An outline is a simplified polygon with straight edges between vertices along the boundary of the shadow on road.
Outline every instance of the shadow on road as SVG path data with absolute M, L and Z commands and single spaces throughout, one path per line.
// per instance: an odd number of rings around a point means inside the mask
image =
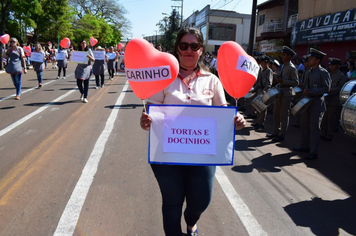
M 356 235 L 356 201 L 352 197 L 344 199 L 328 201 L 320 198 L 314 198 L 309 201 L 304 201 L 288 205 L 284 209 L 294 222 L 297 226 L 309 227 L 315 235 L 326 236 L 336 236 L 340 235 L 339 229 L 343 229 L 343 230 L 351 235 Z

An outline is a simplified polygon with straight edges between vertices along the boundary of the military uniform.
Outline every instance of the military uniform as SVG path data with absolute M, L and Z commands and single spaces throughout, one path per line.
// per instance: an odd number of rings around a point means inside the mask
M 330 90 L 328 94 L 325 98 L 326 108 L 322 121 L 321 126 L 321 135 L 322 139 L 326 141 L 330 141 L 338 128 L 342 106 L 339 98 L 339 94 L 343 86 L 347 82 L 347 77 L 341 72 L 338 69 L 335 73 L 330 73 L 331 79 L 331 86 Z M 341 61 L 340 59 L 330 58 L 330 63 L 328 64 L 333 64 L 340 65 Z
M 289 61 L 288 63 L 284 63 L 281 70 L 280 77 L 283 81 L 275 86 L 279 88 L 282 93 L 281 97 L 274 104 L 273 116 L 274 130 L 272 134 L 268 134 L 267 137 L 273 138 L 273 141 L 280 142 L 278 141 L 283 141 L 288 127 L 291 102 L 293 91 L 293 87 L 298 85 L 298 76 L 296 67 Z M 283 52 L 293 56 L 297 54 L 291 49 L 283 45 Z
M 273 79 L 273 74 L 272 70 L 268 67 L 266 67 L 266 69 L 261 68 L 261 69 L 258 76 L 257 83 L 255 87 L 255 90 L 257 91 L 257 95 L 258 94 L 266 93 L 271 87 Z M 267 113 L 267 108 L 266 110 L 260 113 L 257 113 L 257 126 L 254 128 L 258 129 L 261 128 L 263 129 L 264 128 L 264 124 Z M 269 58 L 265 58 L 268 59 L 269 62 Z
M 301 151 L 310 152 L 306 159 L 312 160 L 317 158 L 318 150 L 320 139 L 320 118 L 322 118 L 323 113 L 325 110 L 324 94 L 329 92 L 331 79 L 329 73 L 323 68 L 319 64 L 314 70 L 312 64 L 307 78 L 304 82 L 304 88 L 307 93 L 309 98 L 311 98 L 311 104 L 301 115 L 300 125 L 301 129 L 302 136 L 301 141 L 301 146 L 293 150 Z M 311 51 L 310 57 L 315 57 L 321 60 L 326 54 L 312 48 Z

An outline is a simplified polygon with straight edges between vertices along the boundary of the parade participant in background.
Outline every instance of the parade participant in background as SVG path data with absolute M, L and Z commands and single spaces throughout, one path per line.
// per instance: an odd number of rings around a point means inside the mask
M 292 92 L 293 87 L 298 84 L 298 76 L 296 67 L 291 63 L 291 58 L 296 54 L 293 50 L 286 46 L 283 46 L 282 54 L 282 58 L 283 64 L 281 71 L 280 78 L 276 78 L 276 80 L 279 84 L 275 85 L 280 89 L 282 93 L 281 97 L 274 103 L 273 118 L 274 128 L 274 132 L 271 134 L 267 134 L 267 137 L 272 138 L 272 142 L 279 142 L 283 141 L 288 127 L 290 111 L 291 106 Z
M 63 69 L 63 75 L 62 79 L 66 79 L 66 72 L 68 56 L 68 50 L 61 47 L 60 46 L 60 50 L 57 55 L 58 57 L 59 58 L 64 57 L 64 59 L 57 59 L 58 73 L 57 79 L 60 79 L 61 70 Z M 61 57 L 59 57 L 59 54 L 61 54 Z
M 343 86 L 347 82 L 347 78 L 339 69 L 341 64 L 341 60 L 337 58 L 329 58 L 329 64 L 331 80 L 331 86 L 330 90 L 325 98 L 326 108 L 321 124 L 321 139 L 325 141 L 331 141 L 334 135 L 338 128 L 342 107 L 339 97 L 340 92 Z
M 10 38 L 9 43 L 10 41 L 10 48 L 9 46 L 6 52 L 6 56 L 8 60 L 8 63 L 6 67 L 6 73 L 10 74 L 14 85 L 16 89 L 16 97 L 15 97 L 18 101 L 20 98 L 21 93 L 22 75 L 22 71 L 26 74 L 27 72 L 24 52 L 22 48 L 18 46 L 18 40 L 15 38 Z
M 85 40 L 82 40 L 79 45 L 79 51 L 87 51 L 88 53 L 87 57 L 89 59 L 87 64 L 78 64 L 75 70 L 75 77 L 77 80 L 77 85 L 81 94 L 80 100 L 85 103 L 89 102 L 88 101 L 87 99 L 89 87 L 89 80 L 91 72 L 91 62 L 95 62 L 94 56 L 91 50 L 88 46 Z
M 31 63 L 33 63 L 34 71 L 36 71 L 38 82 L 38 88 L 40 88 L 44 85 L 42 85 L 43 76 L 43 72 L 45 68 L 44 61 L 46 58 L 45 59 L 45 54 L 39 42 L 35 45 L 35 49 L 34 52 L 39 53 L 41 53 L 43 58 L 42 62 L 38 62 L 34 61 Z
M 305 55 L 303 56 L 304 60 L 303 61 L 304 69 L 303 73 L 301 77 L 299 77 L 299 80 L 298 87 L 302 88 L 304 91 L 304 82 L 308 76 L 308 74 L 310 71 L 310 67 L 308 61 L 309 55 Z M 291 126 L 300 128 L 300 114 L 296 114 L 298 115 L 295 118 L 295 123 L 293 124 L 291 124 Z M 296 103 L 299 101 L 295 101 Z
M 253 92 L 257 92 L 257 94 L 265 94 L 271 87 L 273 79 L 273 73 L 271 69 L 267 66 L 270 59 L 268 56 L 265 56 L 261 57 L 261 69 L 259 72 L 256 85 Z M 255 125 L 254 126 L 256 131 L 262 131 L 264 128 L 264 124 L 267 114 L 267 108 L 265 111 L 261 112 L 262 113 L 257 112 L 257 121 Z
M 159 51 L 162 51 L 162 45 L 161 44 L 157 44 L 155 48 Z
M 162 209 L 165 234 L 169 236 L 181 236 L 181 217 L 184 200 L 186 200 L 186 208 L 184 212 L 184 217 L 187 224 L 187 231 L 188 235 L 197 235 L 197 222 L 201 215 L 206 209 L 211 201 L 213 181 L 216 167 L 212 166 L 163 165 L 159 164 L 151 164 L 152 169 L 158 182 L 161 191 L 163 202 Z M 175 45 L 174 54 L 177 58 L 180 66 L 179 75 L 167 88 L 148 99 L 148 104 L 152 103 L 157 104 L 182 104 L 214 106 L 226 106 L 226 102 L 222 85 L 219 79 L 214 75 L 210 73 L 204 65 L 204 42 L 202 33 L 197 29 L 191 28 L 187 28 L 179 31 Z M 143 112 L 140 121 L 141 127 L 145 130 L 149 130 L 151 119 L 147 113 Z M 242 116 L 239 114 L 235 117 L 236 129 L 240 129 L 245 126 L 245 122 Z M 213 91 L 209 96 L 203 95 L 202 89 Z
M 105 60 L 101 60 L 95 59 L 95 61 L 93 65 L 93 73 L 95 76 L 96 85 L 96 89 L 102 88 L 104 87 L 104 83 L 105 63 L 106 62 L 108 61 L 107 56 L 105 53 Z M 99 45 L 96 49 L 96 51 L 105 51 L 105 49 L 100 46 Z M 99 81 L 99 75 L 101 78 L 101 84 Z
M 57 56 L 58 50 L 56 44 L 52 47 L 51 52 L 52 68 L 52 69 L 56 69 L 57 67 L 56 54 Z
M 115 62 L 117 59 L 117 55 L 114 51 L 114 49 L 112 46 L 109 48 L 109 52 L 107 54 L 108 59 L 107 66 L 108 64 L 109 79 L 112 80 L 113 80 L 114 75 L 115 71 Z
M 302 135 L 300 147 L 294 148 L 292 150 L 304 152 L 309 152 L 309 154 L 304 158 L 308 160 L 313 160 L 318 158 L 318 150 L 320 139 L 320 120 L 325 110 L 324 94 L 329 92 L 330 88 L 331 79 L 329 74 L 324 68 L 320 66 L 321 61 L 326 54 L 311 47 L 310 51 L 309 64 L 311 68 L 308 76 L 304 82 L 304 94 L 308 97 L 312 99 L 312 103 L 301 115 L 300 126 Z
M 245 103 L 248 104 L 248 113 L 245 118 L 255 118 L 257 117 L 256 113 L 257 113 L 256 109 L 251 105 L 251 102 L 256 98 L 257 94 L 258 93 L 253 93 L 253 96 L 246 98 L 246 99 Z M 260 63 L 261 65 L 261 59 L 260 57 L 256 57 L 255 59 L 259 66 L 260 66 L 259 71 L 260 74 L 261 68 Z M 257 85 L 257 78 L 255 82 L 251 91 L 256 91 L 255 88 Z
M 353 62 L 351 61 L 352 62 L 347 62 L 348 69 L 349 71 L 347 73 L 348 78 L 349 76 L 349 80 L 354 79 L 356 75 L 355 72 L 356 72 L 355 67 Z

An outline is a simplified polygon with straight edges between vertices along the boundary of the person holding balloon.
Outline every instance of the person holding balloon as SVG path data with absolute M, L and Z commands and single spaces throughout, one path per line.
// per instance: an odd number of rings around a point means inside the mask
M 42 62 L 32 61 L 33 65 L 34 71 L 36 71 L 38 82 L 38 88 L 40 88 L 42 87 L 43 73 L 43 72 L 45 68 L 44 62 L 45 58 L 45 54 L 40 43 L 37 43 L 35 46 L 35 51 L 33 52 L 42 54 L 41 58 L 42 57 L 43 58 Z
M 57 58 L 58 74 L 57 79 L 60 79 L 61 70 L 63 69 L 63 75 L 62 79 L 66 79 L 66 70 L 67 66 L 68 54 L 67 49 L 66 49 L 61 46 L 60 45 L 60 50 L 58 51 Z
M 81 94 L 80 100 L 84 103 L 88 103 L 87 96 L 88 96 L 89 86 L 89 80 L 91 72 L 91 62 L 94 62 L 95 60 L 93 53 L 89 48 L 85 40 L 82 40 L 79 45 L 79 51 L 87 51 L 88 53 L 87 57 L 89 59 L 87 64 L 78 64 L 75 70 L 75 77 L 77 80 L 77 85 Z
M 197 223 L 201 215 L 207 208 L 211 200 L 213 183 L 216 167 L 212 166 L 160 165 L 162 164 L 150 164 L 159 185 L 161 191 L 163 202 L 162 208 L 163 218 L 163 223 L 165 234 L 171 236 L 182 236 L 181 225 L 182 208 L 185 199 L 187 204 L 184 213 L 184 217 L 187 224 L 187 235 L 197 235 L 198 232 Z M 150 97 L 147 101 L 148 104 L 184 104 L 214 106 L 225 106 L 227 105 L 222 84 L 216 76 L 209 72 L 208 68 L 204 64 L 204 41 L 202 33 L 198 29 L 192 28 L 187 28 L 179 31 L 174 49 L 174 54 L 179 63 L 179 73 L 177 78 L 166 88 Z M 140 124 L 141 128 L 148 131 L 152 120 L 150 116 L 145 112 L 143 112 L 140 119 Z M 246 123 L 242 115 L 238 114 L 235 117 L 236 130 L 242 129 Z
M 27 72 L 26 64 L 25 60 L 25 56 L 24 52 L 22 48 L 18 46 L 18 40 L 15 38 L 10 38 L 10 46 L 7 50 L 6 52 L 6 56 L 8 60 L 8 63 L 6 67 L 6 73 L 10 74 L 14 85 L 16 89 L 16 95 L 15 99 L 20 101 L 21 92 L 22 76 L 22 72 L 26 74 Z

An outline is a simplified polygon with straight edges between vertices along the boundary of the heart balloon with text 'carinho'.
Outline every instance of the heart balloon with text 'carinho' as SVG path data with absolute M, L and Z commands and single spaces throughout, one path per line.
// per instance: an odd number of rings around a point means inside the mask
M 247 54 L 241 46 L 237 43 L 232 41 L 228 41 L 221 45 L 218 51 L 217 60 L 217 64 L 219 77 L 222 83 L 224 88 L 229 95 L 237 99 L 242 97 L 246 95 L 250 90 L 256 81 L 259 71 L 259 66 L 254 58 Z
M 134 38 L 126 45 L 125 54 L 125 69 L 126 77 L 135 95 L 141 99 L 146 99 L 161 91 L 173 82 L 173 80 L 177 77 L 179 69 L 179 64 L 177 59 L 171 54 L 159 51 L 153 47 L 147 40 L 139 38 Z

